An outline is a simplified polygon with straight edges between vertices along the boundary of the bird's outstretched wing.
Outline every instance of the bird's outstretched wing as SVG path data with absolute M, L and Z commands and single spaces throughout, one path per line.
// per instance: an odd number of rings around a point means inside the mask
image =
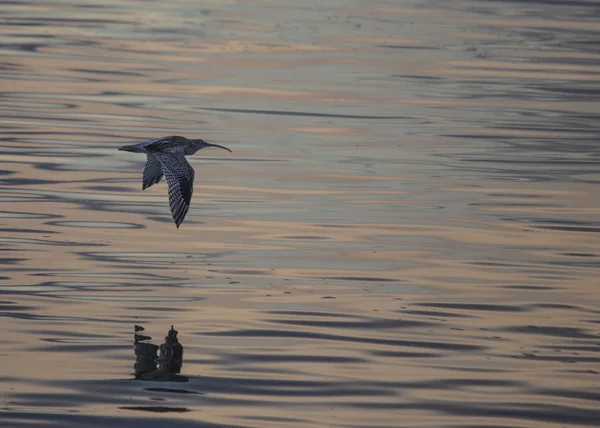
M 147 157 L 147 161 L 143 173 L 143 190 L 155 184 L 159 183 L 163 176 L 162 166 L 160 162 L 154 154 L 148 152 Z
M 143 153 L 147 152 L 148 148 L 151 148 L 158 145 L 159 146 L 164 143 L 170 141 L 171 137 L 163 137 L 146 141 L 137 144 L 124 146 L 119 148 L 118 150 L 131 152 L 136 153 Z
M 172 216 L 178 229 L 184 219 L 188 211 L 193 191 L 194 171 L 182 153 L 179 154 L 172 153 L 168 154 L 154 154 L 160 162 L 169 188 L 169 199 Z

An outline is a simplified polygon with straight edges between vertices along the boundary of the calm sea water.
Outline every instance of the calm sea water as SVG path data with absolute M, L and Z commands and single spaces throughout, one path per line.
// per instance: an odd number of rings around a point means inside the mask
M 31 1 L 3 2 L 2 37 L 0 180 L 0 426 L 89 427 L 530 427 L 597 426 L 600 419 L 600 101 L 600 6 L 597 1 L 439 1 L 133 1 Z M 196 171 L 195 193 L 187 219 L 178 231 L 170 218 L 165 182 L 141 192 L 142 156 L 117 151 L 118 146 L 167 135 L 193 136 L 230 147 L 234 153 L 206 149 L 189 158 Z M 142 325 L 158 345 L 173 324 L 185 349 L 180 382 L 134 381 L 133 324 Z

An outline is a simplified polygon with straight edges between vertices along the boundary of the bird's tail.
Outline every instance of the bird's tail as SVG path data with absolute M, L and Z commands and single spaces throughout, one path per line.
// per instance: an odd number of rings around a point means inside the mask
M 133 145 L 123 146 L 119 148 L 120 151 L 124 151 L 136 153 L 143 153 L 145 152 L 145 148 L 143 144 L 137 144 Z

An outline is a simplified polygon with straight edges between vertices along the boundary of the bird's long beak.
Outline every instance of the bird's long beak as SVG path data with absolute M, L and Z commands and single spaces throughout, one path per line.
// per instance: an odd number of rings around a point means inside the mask
M 231 153 L 233 152 L 228 148 L 217 144 L 205 143 L 207 147 L 214 147 L 221 148 L 230 152 Z

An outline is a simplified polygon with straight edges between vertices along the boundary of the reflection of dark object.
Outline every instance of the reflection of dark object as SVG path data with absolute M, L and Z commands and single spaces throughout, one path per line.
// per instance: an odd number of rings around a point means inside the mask
M 152 339 L 149 337 L 136 334 L 134 336 L 134 348 L 136 357 L 136 361 L 134 365 L 135 375 L 136 373 L 136 379 L 145 374 L 156 370 L 156 366 L 155 362 L 158 346 L 150 343 L 143 343 L 139 341 L 142 340 Z
M 173 373 L 180 373 L 182 364 L 183 346 L 178 341 L 177 336 L 178 332 L 172 327 L 165 339 L 165 343 L 159 346 L 160 354 L 157 360 L 158 369 L 161 370 Z
M 168 182 L 170 207 L 174 221 L 178 229 L 188 211 L 193 191 L 194 171 L 186 159 L 185 155 L 192 155 L 202 148 L 209 147 L 221 148 L 231 152 L 231 150 L 223 146 L 208 143 L 201 139 L 189 139 L 179 136 L 168 136 L 133 145 L 123 146 L 118 150 L 136 153 L 146 153 L 147 161 L 143 173 L 142 188 L 143 190 L 161 181 L 163 174 Z
M 188 381 L 188 377 L 177 375 L 181 371 L 183 351 L 183 347 L 178 341 L 177 336 L 178 332 L 172 327 L 165 339 L 165 343 L 159 346 L 145 342 L 152 337 L 134 333 L 134 345 L 136 360 L 134 366 L 136 380 L 144 380 L 182 382 Z M 136 325 L 136 331 L 143 331 L 142 327 Z M 157 350 L 160 350 L 160 354 L 157 358 Z

